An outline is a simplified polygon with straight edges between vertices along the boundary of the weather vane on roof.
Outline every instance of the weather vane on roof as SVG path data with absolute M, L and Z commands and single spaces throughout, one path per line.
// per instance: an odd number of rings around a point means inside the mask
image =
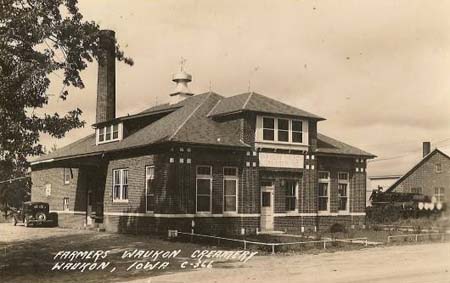
M 179 64 L 180 62 L 180 70 L 183 71 L 184 71 L 184 66 L 187 60 L 183 57 L 181 57 L 180 60 Z

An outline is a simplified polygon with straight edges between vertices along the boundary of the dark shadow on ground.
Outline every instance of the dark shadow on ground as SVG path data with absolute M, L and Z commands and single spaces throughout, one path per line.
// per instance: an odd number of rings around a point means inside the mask
M 20 241 L 9 243 L 0 243 L 0 282 L 81 282 L 85 283 L 98 282 L 117 282 L 137 279 L 180 271 L 180 263 L 190 256 L 194 250 L 206 248 L 196 244 L 188 243 L 173 242 L 147 236 L 143 236 L 89 232 L 75 235 L 63 235 L 37 239 Z M 51 271 L 52 267 L 58 260 L 53 259 L 57 252 L 62 250 L 76 251 L 107 250 L 111 251 L 105 261 L 109 261 L 110 265 L 105 270 L 91 271 Z M 124 251 L 134 249 L 157 250 L 174 250 L 181 249 L 182 251 L 177 258 L 168 260 L 170 264 L 166 269 L 149 271 L 141 270 L 125 270 L 136 260 L 120 258 Z M 112 267 L 116 267 L 116 271 L 110 272 Z M 92 260 L 83 260 L 87 262 Z

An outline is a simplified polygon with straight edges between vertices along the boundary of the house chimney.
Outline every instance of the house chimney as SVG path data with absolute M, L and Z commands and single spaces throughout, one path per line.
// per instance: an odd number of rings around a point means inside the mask
M 114 119 L 116 114 L 115 72 L 115 32 L 111 30 L 101 30 L 99 36 L 100 53 L 98 57 L 98 71 L 97 94 L 96 117 L 96 124 Z
M 182 58 L 180 66 L 181 64 L 180 72 L 177 73 L 173 75 L 173 77 L 172 81 L 176 83 L 176 87 L 174 91 L 170 95 L 170 104 L 174 104 L 179 102 L 186 98 L 193 96 L 193 93 L 189 90 L 188 85 L 188 83 L 192 81 L 192 76 L 184 71 L 183 66 L 185 62 L 184 58 L 183 60 Z
M 429 142 L 423 142 L 423 157 L 427 156 L 430 153 L 431 149 L 431 143 Z

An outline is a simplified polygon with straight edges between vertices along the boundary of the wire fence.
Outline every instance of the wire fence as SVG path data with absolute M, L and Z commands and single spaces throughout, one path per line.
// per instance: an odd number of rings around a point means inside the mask
M 408 234 L 396 235 L 388 236 L 387 238 L 387 242 L 388 244 L 396 242 L 409 242 L 430 241 L 434 241 L 438 240 L 443 241 L 450 239 L 450 234 L 444 233 L 428 233 L 424 234 Z
M 194 237 L 210 239 L 217 241 L 217 246 L 224 245 L 224 242 L 230 242 L 239 243 L 239 245 L 243 247 L 244 250 L 251 248 L 252 246 L 261 247 L 268 249 L 273 254 L 282 247 L 292 247 L 296 246 L 302 248 L 308 246 L 312 246 L 316 248 L 326 249 L 332 245 L 339 243 L 355 244 L 367 246 L 368 244 L 368 239 L 364 237 L 365 238 L 339 239 L 334 239 L 312 240 L 305 241 L 285 242 L 279 242 L 269 243 L 263 242 L 244 239 L 238 239 L 228 238 L 217 236 L 208 235 L 182 232 L 177 231 L 173 234 L 175 234 L 177 238 L 179 234 L 180 235 L 190 236 L 192 241 Z

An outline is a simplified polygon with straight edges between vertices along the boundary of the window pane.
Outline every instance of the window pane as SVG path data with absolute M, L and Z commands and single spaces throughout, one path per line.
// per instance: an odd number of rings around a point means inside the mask
M 278 119 L 278 128 L 279 130 L 283 130 L 288 131 L 289 129 L 289 120 L 283 119 Z
M 274 130 L 270 130 L 264 129 L 263 132 L 263 140 L 269 140 L 273 141 L 274 139 Z
M 340 197 L 339 206 L 339 210 L 347 210 L 347 199 L 346 197 L 342 197 L 341 199 Z
M 210 185 L 211 180 L 209 179 L 197 179 L 197 194 L 202 195 L 209 195 L 210 193 Z
M 152 166 L 147 166 L 146 169 L 146 178 L 153 179 L 154 177 L 154 169 L 156 169 Z
M 111 140 L 111 127 L 109 126 L 107 127 L 106 128 L 106 137 L 105 139 L 106 141 Z
M 113 177 L 114 185 L 120 184 L 120 171 L 118 170 L 114 170 L 113 173 L 114 176 Z
M 237 181 L 235 180 L 225 180 L 224 183 L 224 195 L 236 195 L 237 187 Z
M 293 132 L 292 135 L 292 142 L 298 143 L 302 143 L 303 142 L 303 138 L 302 133 L 297 132 Z
M 149 211 L 154 211 L 154 195 L 147 195 L 147 206 L 146 210 Z
M 323 197 L 319 198 L 319 210 L 322 211 L 326 211 L 327 209 L 328 198 L 324 198 Z
M 288 142 L 289 140 L 289 132 L 287 131 L 278 131 L 278 139 L 279 141 L 283 141 Z
M 237 168 L 233 168 L 227 167 L 223 169 L 224 171 L 224 176 L 237 176 Z
M 262 195 L 262 206 L 265 207 L 270 207 L 271 205 L 270 192 L 263 192 Z
M 338 175 L 338 179 L 341 180 L 348 180 L 348 173 L 339 173 Z
M 201 166 L 197 167 L 197 175 L 211 175 L 211 167 L 209 166 Z
M 347 196 L 347 184 L 339 184 L 339 195 L 342 196 Z
M 319 196 L 328 196 L 328 184 L 326 183 L 319 183 Z
M 292 131 L 301 132 L 302 132 L 302 122 L 300 121 L 293 120 L 292 123 Z
M 124 200 L 128 199 L 128 185 L 123 185 L 122 190 L 122 199 L 124 199 Z
M 201 212 L 204 211 L 210 211 L 210 197 L 208 196 L 197 196 L 197 211 Z
M 120 185 L 116 185 L 114 186 L 113 197 L 115 199 L 119 199 L 120 197 Z
M 99 131 L 99 140 L 100 142 L 104 141 L 104 128 L 100 128 Z
M 318 174 L 318 178 L 321 179 L 329 179 L 329 172 L 319 172 Z
M 236 211 L 236 196 L 227 196 L 225 197 L 224 198 L 224 211 Z
M 117 139 L 118 137 L 118 124 L 116 124 L 112 126 L 113 128 L 113 139 Z
M 128 183 L 128 170 L 123 170 L 122 173 L 123 175 L 122 180 L 122 184 L 127 185 Z
M 287 197 L 286 200 L 286 211 L 291 211 L 295 210 L 296 206 L 296 198 L 294 197 Z
M 263 118 L 263 128 L 268 129 L 274 129 L 274 119 L 272 118 Z

